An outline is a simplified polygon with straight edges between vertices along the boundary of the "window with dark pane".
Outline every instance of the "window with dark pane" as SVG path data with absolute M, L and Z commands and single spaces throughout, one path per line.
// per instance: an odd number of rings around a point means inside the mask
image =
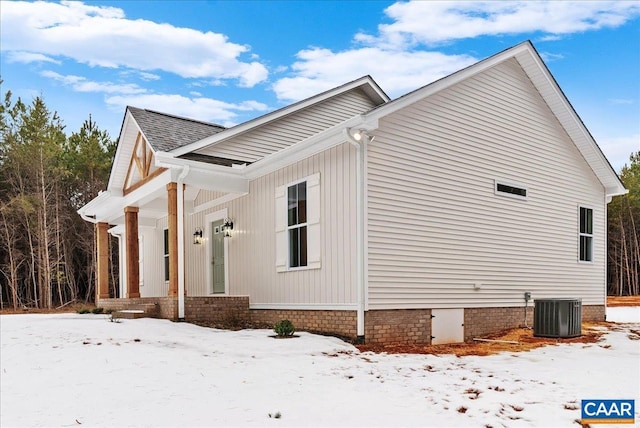
M 164 262 L 164 280 L 167 281 L 169 280 L 169 236 L 168 229 L 164 229 L 164 250 L 163 254 Z
M 592 261 L 593 255 L 593 210 L 589 208 L 579 207 L 579 217 L 580 221 L 579 228 L 579 261 Z
M 288 186 L 288 212 L 289 246 L 289 267 L 296 267 L 307 266 L 307 231 L 306 224 L 307 220 L 306 197 L 307 181 Z

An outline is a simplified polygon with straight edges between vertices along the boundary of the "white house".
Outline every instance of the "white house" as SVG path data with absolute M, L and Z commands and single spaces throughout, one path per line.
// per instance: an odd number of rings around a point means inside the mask
M 153 305 L 159 317 L 219 323 L 271 323 L 287 317 L 300 329 L 332 333 L 373 343 L 439 343 L 457 341 L 531 322 L 532 303 L 524 298 L 581 298 L 584 320 L 604 320 L 606 297 L 606 207 L 612 196 L 626 193 L 625 188 L 530 42 L 525 42 L 394 100 L 390 100 L 369 75 L 234 127 L 228 128 L 132 107 L 127 107 L 108 188 L 78 212 L 98 227 L 97 305 L 119 309 L 131 304 Z M 120 237 L 120 299 L 109 295 L 107 233 Z

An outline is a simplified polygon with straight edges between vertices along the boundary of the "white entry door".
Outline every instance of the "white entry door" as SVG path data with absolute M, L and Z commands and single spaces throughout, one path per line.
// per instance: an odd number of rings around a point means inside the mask
M 464 309 L 433 309 L 432 312 L 431 326 L 432 344 L 438 344 L 459 343 L 464 341 Z

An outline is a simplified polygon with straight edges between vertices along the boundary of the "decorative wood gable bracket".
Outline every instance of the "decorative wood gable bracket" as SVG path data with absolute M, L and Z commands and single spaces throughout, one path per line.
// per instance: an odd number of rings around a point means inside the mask
M 154 155 L 152 150 L 143 137 L 141 132 L 138 132 L 132 156 L 127 172 L 123 193 L 125 195 L 145 184 L 166 170 L 166 168 L 154 168 Z

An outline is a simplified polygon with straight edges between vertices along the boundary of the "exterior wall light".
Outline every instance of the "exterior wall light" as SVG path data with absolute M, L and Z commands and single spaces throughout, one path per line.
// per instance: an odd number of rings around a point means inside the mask
M 233 230 L 233 221 L 229 218 L 225 218 L 224 222 L 222 226 L 222 229 L 224 233 L 224 237 L 227 238 L 227 237 L 231 237 L 230 231 Z
M 203 232 L 201 228 L 197 227 L 194 232 L 193 237 L 193 244 L 195 245 L 199 245 L 203 243 L 204 241 L 203 236 Z

